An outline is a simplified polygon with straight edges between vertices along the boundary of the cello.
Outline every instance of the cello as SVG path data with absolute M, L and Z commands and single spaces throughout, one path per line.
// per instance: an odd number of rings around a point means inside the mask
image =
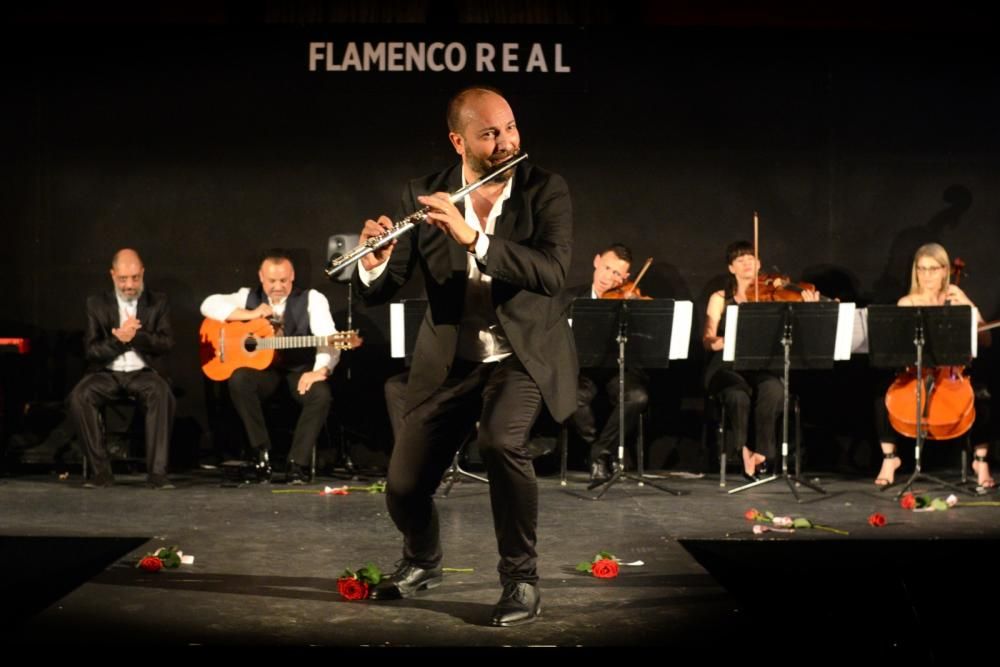
M 920 426 L 923 434 L 927 439 L 942 440 L 960 437 L 970 430 L 975 420 L 975 396 L 970 377 L 964 371 L 963 366 L 943 366 L 922 369 L 922 378 L 918 381 L 915 368 L 908 368 L 899 374 L 886 393 L 885 402 L 891 426 L 902 435 L 912 438 L 918 437 L 917 409 L 918 391 L 921 404 Z M 951 267 L 953 279 L 956 285 L 960 279 L 965 263 L 957 257 Z

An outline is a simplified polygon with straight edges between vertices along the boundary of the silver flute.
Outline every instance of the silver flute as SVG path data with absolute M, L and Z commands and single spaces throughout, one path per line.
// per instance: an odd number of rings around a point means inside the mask
M 425 221 L 431 207 L 425 207 L 394 223 L 391 229 L 382 234 L 370 238 L 347 253 L 331 258 L 325 270 L 326 276 L 332 276 L 371 253 L 383 247 L 398 237 L 412 230 L 419 224 Z M 499 165 L 480 179 L 464 187 L 449 195 L 450 202 L 454 204 L 460 201 L 467 195 L 503 173 L 509 170 L 529 156 L 526 152 L 521 154 Z

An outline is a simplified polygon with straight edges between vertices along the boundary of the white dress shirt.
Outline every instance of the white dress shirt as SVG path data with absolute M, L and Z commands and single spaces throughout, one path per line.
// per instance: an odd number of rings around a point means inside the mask
M 147 365 L 139 354 L 133 350 L 130 349 L 115 358 L 107 367 L 111 371 L 130 372 L 140 370 Z M 119 328 L 129 318 L 135 316 L 137 311 L 137 299 L 133 300 L 124 300 L 116 291 L 116 297 L 119 314 Z
M 463 360 L 482 362 L 492 362 L 500 360 L 512 354 L 512 348 L 497 318 L 491 292 L 491 277 L 482 273 L 477 263 L 486 261 L 489 245 L 489 235 L 495 233 L 496 221 L 502 212 L 503 205 L 512 193 L 513 176 L 507 182 L 500 196 L 494 204 L 487 217 L 485 229 L 480 225 L 469 193 L 464 199 L 465 220 L 469 227 L 482 232 L 478 236 L 473 253 L 468 253 L 467 266 L 468 280 L 464 298 L 462 319 L 460 323 L 458 344 L 456 355 Z M 359 278 L 364 285 L 369 285 L 383 273 L 387 263 L 383 263 L 369 271 L 359 264 Z M 462 173 L 462 186 L 467 185 L 463 168 Z

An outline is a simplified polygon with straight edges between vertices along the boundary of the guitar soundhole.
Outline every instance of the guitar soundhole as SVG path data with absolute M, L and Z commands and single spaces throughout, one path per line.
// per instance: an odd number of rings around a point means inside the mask
M 252 337 L 247 337 L 244 342 L 244 347 L 247 352 L 250 353 L 254 352 L 257 348 L 258 343 L 256 338 Z

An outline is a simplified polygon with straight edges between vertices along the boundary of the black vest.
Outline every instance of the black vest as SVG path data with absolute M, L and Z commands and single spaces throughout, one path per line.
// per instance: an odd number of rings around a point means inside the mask
M 313 335 L 310 326 L 308 308 L 308 293 L 298 289 L 293 289 L 287 300 L 282 321 L 284 336 L 298 336 Z M 304 372 L 312 370 L 315 362 L 315 348 L 276 350 L 275 359 L 271 366 L 288 371 Z M 250 311 L 263 303 L 268 303 L 267 297 L 264 293 L 260 285 L 251 290 L 247 297 L 245 308 Z

